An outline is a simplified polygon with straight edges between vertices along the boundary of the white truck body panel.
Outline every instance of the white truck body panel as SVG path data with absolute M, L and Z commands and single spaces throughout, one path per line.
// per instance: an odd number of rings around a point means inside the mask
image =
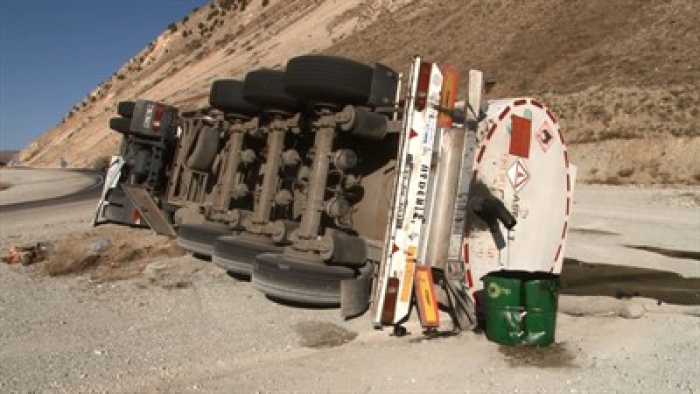
M 517 225 L 511 230 L 507 230 L 500 222 L 497 229 L 490 228 L 479 218 L 470 211 L 465 247 L 468 252 L 467 282 L 473 294 L 483 288 L 481 278 L 490 272 L 501 270 L 535 272 L 561 273 L 564 249 L 572 203 L 575 168 L 570 163 L 561 128 L 552 114 L 542 103 L 530 98 L 495 100 L 488 103 L 487 126 L 476 153 L 470 202 L 490 194 L 503 202 L 508 211 L 517 219 Z
M 405 320 L 410 312 L 415 265 L 423 263 L 419 254 L 421 238 L 421 232 L 426 228 L 425 217 L 430 208 L 429 181 L 435 146 L 438 111 L 433 107 L 439 103 L 442 84 L 442 74 L 436 64 L 421 63 L 420 58 L 416 58 L 412 68 L 399 151 L 396 187 L 394 194 L 394 202 L 390 215 L 388 235 L 385 240 L 380 268 L 376 295 L 377 299 L 373 309 L 373 324 L 380 324 L 382 312 L 385 305 L 386 288 L 390 277 L 400 280 L 392 324 Z M 429 80 L 425 107 L 417 109 L 415 103 L 421 67 L 430 67 Z

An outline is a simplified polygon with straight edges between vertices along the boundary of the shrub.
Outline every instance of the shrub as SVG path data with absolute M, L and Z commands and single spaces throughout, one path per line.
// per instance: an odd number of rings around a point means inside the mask
M 611 185 L 618 185 L 622 184 L 622 181 L 617 177 L 615 177 L 611 176 L 601 182 L 601 183 Z
M 634 168 L 627 168 L 625 169 L 621 169 L 618 171 L 618 175 L 623 178 L 629 177 L 634 174 L 635 170 Z
M 168 28 L 171 33 L 175 33 L 177 30 L 177 25 L 176 23 L 172 23 L 168 25 Z
M 206 20 L 209 21 L 219 15 L 219 10 L 214 10 L 207 16 Z
M 222 9 L 229 10 L 234 9 L 236 8 L 236 4 L 238 0 L 219 0 L 219 4 Z

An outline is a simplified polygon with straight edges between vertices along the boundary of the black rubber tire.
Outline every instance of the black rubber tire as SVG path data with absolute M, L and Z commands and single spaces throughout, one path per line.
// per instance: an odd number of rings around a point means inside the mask
M 312 306 L 340 306 L 340 282 L 345 279 L 352 279 L 356 277 L 355 269 L 339 266 L 329 266 L 324 264 L 307 262 L 295 259 L 283 254 L 277 254 L 266 253 L 257 256 L 253 265 L 252 282 L 255 288 L 272 298 L 284 301 Z
M 231 234 L 231 230 L 223 224 L 213 223 L 205 223 L 203 224 L 185 224 L 180 226 L 178 232 L 177 242 L 180 247 L 197 255 L 211 257 L 213 251 L 214 243 L 217 237 Z
M 111 129 L 118 132 L 127 134 L 131 132 L 131 119 L 127 118 L 119 117 L 114 117 L 116 118 L 111 118 L 109 124 Z
M 241 236 L 223 236 L 216 239 L 212 256 L 212 262 L 230 272 L 237 275 L 246 276 L 250 276 L 252 272 L 252 267 L 256 257 L 257 256 L 264 253 L 282 253 L 283 247 L 276 246 L 271 244 L 265 244 L 259 243 Z
M 246 117 L 251 117 L 256 116 L 263 110 L 258 106 L 250 102 L 244 98 L 244 83 L 236 80 L 218 80 L 213 82 L 210 93 L 209 101 L 211 106 L 220 110 L 228 114 L 240 115 Z
M 204 127 L 199 134 L 194 150 L 188 158 L 186 163 L 188 168 L 204 172 L 208 171 L 215 157 L 219 150 L 219 131 L 209 127 Z
M 293 96 L 303 101 L 327 103 L 342 105 L 348 104 L 365 105 L 369 98 L 371 89 L 373 69 L 369 66 L 349 59 L 331 56 L 313 55 L 294 57 L 287 63 L 285 77 L 285 89 Z
M 299 112 L 303 109 L 302 102 L 288 94 L 285 90 L 285 73 L 282 71 L 265 69 L 261 69 L 247 73 L 244 84 L 244 96 L 247 100 L 260 106 L 265 110 L 279 110 L 292 113 Z
M 134 111 L 135 107 L 135 102 L 133 101 L 122 101 L 117 104 L 117 113 L 121 116 L 125 118 L 132 118 L 133 116 Z

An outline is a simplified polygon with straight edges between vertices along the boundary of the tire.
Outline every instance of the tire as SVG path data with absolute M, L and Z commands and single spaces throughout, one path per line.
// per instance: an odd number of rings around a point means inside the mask
M 117 108 L 117 113 L 121 116 L 125 118 L 132 118 L 133 116 L 134 111 L 135 107 L 135 102 L 131 101 L 122 101 L 118 103 Z
M 371 67 L 345 58 L 330 56 L 308 55 L 292 58 L 287 64 L 285 78 L 285 89 L 293 96 L 303 101 L 321 102 L 342 105 L 348 104 L 365 105 L 369 99 L 371 88 L 373 71 Z
M 284 247 L 280 247 L 270 244 L 263 244 L 247 238 L 239 236 L 223 236 L 216 239 L 214 246 L 212 257 L 212 261 L 217 265 L 234 274 L 244 276 L 250 276 L 252 272 L 252 267 L 256 257 L 260 254 L 267 253 L 282 253 Z
M 295 259 L 284 254 L 265 253 L 257 256 L 253 265 L 252 282 L 255 288 L 272 298 L 283 301 L 314 306 L 336 307 L 340 305 L 340 282 L 345 279 L 354 279 L 356 275 L 354 270 L 346 267 L 338 266 L 329 266 L 324 264 L 308 262 Z
M 187 164 L 188 168 L 204 172 L 208 171 L 215 157 L 219 150 L 219 132 L 213 128 L 205 127 L 201 131 L 198 137 L 194 150 L 187 160 Z
M 217 80 L 212 84 L 209 101 L 211 106 L 220 110 L 228 114 L 240 115 L 246 117 L 251 117 L 256 116 L 261 112 L 261 108 L 248 101 L 244 97 L 244 82 L 233 80 Z
M 230 234 L 231 230 L 225 225 L 216 223 L 206 223 L 204 224 L 185 224 L 179 227 L 177 241 L 178 245 L 182 248 L 195 254 L 207 257 L 212 257 L 214 243 L 217 237 Z
M 285 73 L 281 71 L 265 69 L 261 69 L 248 73 L 245 79 L 244 86 L 244 96 L 247 100 L 260 106 L 265 110 L 280 110 L 293 113 L 301 111 L 303 107 L 302 103 L 297 99 L 288 94 L 284 89 L 285 85 Z
M 110 128 L 115 131 L 126 134 L 131 133 L 131 119 L 120 117 L 110 118 Z

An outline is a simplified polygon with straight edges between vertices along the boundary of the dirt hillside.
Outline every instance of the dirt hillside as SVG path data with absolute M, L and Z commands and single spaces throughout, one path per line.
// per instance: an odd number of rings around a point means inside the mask
M 97 157 L 115 152 L 119 136 L 107 129 L 108 119 L 114 115 L 116 101 L 138 97 L 163 100 L 176 105 L 191 107 L 205 105 L 209 85 L 215 78 L 242 77 L 247 71 L 260 67 L 282 68 L 289 57 L 310 52 L 322 52 L 352 57 L 370 63 L 378 60 L 404 72 L 414 53 L 433 61 L 457 63 L 463 71 L 479 67 L 499 82 L 492 97 L 539 96 L 555 111 L 564 126 L 574 161 L 579 165 L 579 179 L 585 182 L 619 183 L 700 184 L 700 169 L 695 158 L 700 154 L 700 24 L 700 6 L 694 1 L 672 0 L 661 2 L 629 0 L 554 1 L 536 0 L 525 2 L 510 0 L 471 1 L 433 0 L 271 0 L 216 1 L 174 24 L 73 108 L 59 124 L 22 151 L 22 160 L 37 166 L 57 166 L 62 156 L 73 166 L 88 166 Z

